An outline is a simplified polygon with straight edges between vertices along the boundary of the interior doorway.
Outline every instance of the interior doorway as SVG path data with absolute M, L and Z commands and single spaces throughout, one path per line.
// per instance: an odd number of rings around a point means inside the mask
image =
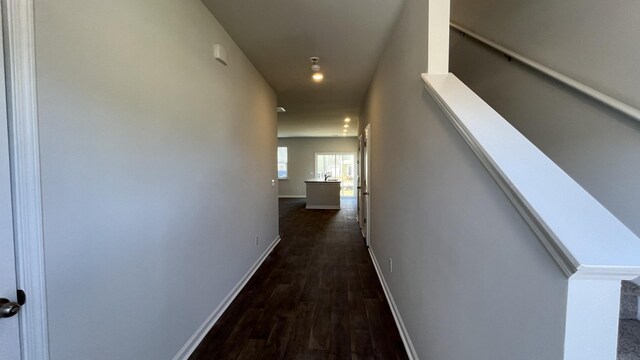
M 327 152 L 325 153 L 315 153 L 315 173 L 316 177 L 321 179 L 325 177 L 341 181 L 340 197 L 356 197 L 356 182 L 357 176 L 356 157 L 356 153 L 334 152 Z
M 363 146 L 363 135 L 359 135 L 358 138 L 357 166 L 359 176 L 357 180 L 357 215 L 356 219 L 359 225 L 360 230 L 362 233 L 362 225 L 361 227 L 363 217 L 362 204 L 362 168 Z

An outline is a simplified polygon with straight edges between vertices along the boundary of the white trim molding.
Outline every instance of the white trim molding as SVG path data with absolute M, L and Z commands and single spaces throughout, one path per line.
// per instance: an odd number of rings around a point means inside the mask
M 373 249 L 369 246 L 368 250 L 377 274 L 381 284 L 386 298 L 389 305 L 397 327 L 406 350 L 408 356 L 410 360 L 418 360 L 418 356 L 410 338 L 409 334 L 405 326 L 399 311 L 397 307 L 387 283 L 383 275 Z
M 640 276 L 640 239 L 493 109 L 453 74 L 436 75 L 422 74 L 426 88 L 460 134 L 549 252 L 568 279 L 567 310 L 565 325 L 564 360 L 592 359 L 605 360 L 616 360 L 617 328 L 619 313 L 620 284 L 622 280 L 630 280 Z
M 247 283 L 281 240 L 279 235 L 267 248 L 263 253 L 256 261 L 240 281 L 207 318 L 189 339 L 173 358 L 173 360 L 187 360 L 225 311 L 242 290 Z
M 608 277 L 620 280 L 628 280 L 640 276 L 640 239 L 535 146 L 453 74 L 438 75 L 422 74 L 426 87 L 455 127 L 534 231 L 568 277 L 578 272 L 595 277 Z
M 45 360 L 49 358 L 45 269 L 40 171 L 37 100 L 36 94 L 35 43 L 34 7 L 33 0 L 3 0 L 4 11 L 5 42 L 7 63 L 9 133 L 12 171 L 12 186 L 18 286 L 26 292 L 27 302 L 20 314 L 21 349 L 23 360 Z

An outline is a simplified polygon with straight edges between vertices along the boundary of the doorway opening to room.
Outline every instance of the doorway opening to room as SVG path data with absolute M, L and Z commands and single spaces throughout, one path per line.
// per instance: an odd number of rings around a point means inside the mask
M 346 152 L 324 152 L 315 154 L 315 172 L 316 178 L 329 178 L 341 181 L 340 194 L 341 197 L 356 197 L 357 172 L 356 161 L 356 153 Z

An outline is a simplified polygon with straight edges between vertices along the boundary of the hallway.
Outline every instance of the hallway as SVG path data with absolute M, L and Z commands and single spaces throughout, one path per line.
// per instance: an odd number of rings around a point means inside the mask
M 341 211 L 305 210 L 305 199 L 280 199 L 279 204 L 281 241 L 191 356 L 190 360 L 219 359 L 346 359 L 407 359 L 403 345 L 355 219 L 356 212 L 355 201 L 343 200 Z

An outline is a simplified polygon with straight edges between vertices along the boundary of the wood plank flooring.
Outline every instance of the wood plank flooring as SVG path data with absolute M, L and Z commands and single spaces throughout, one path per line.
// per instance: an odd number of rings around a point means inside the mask
M 218 321 L 192 355 L 189 360 L 248 359 L 407 359 L 403 345 L 357 224 L 355 201 L 343 201 L 343 210 L 305 210 L 305 199 L 280 199 L 280 232 L 282 240 Z

